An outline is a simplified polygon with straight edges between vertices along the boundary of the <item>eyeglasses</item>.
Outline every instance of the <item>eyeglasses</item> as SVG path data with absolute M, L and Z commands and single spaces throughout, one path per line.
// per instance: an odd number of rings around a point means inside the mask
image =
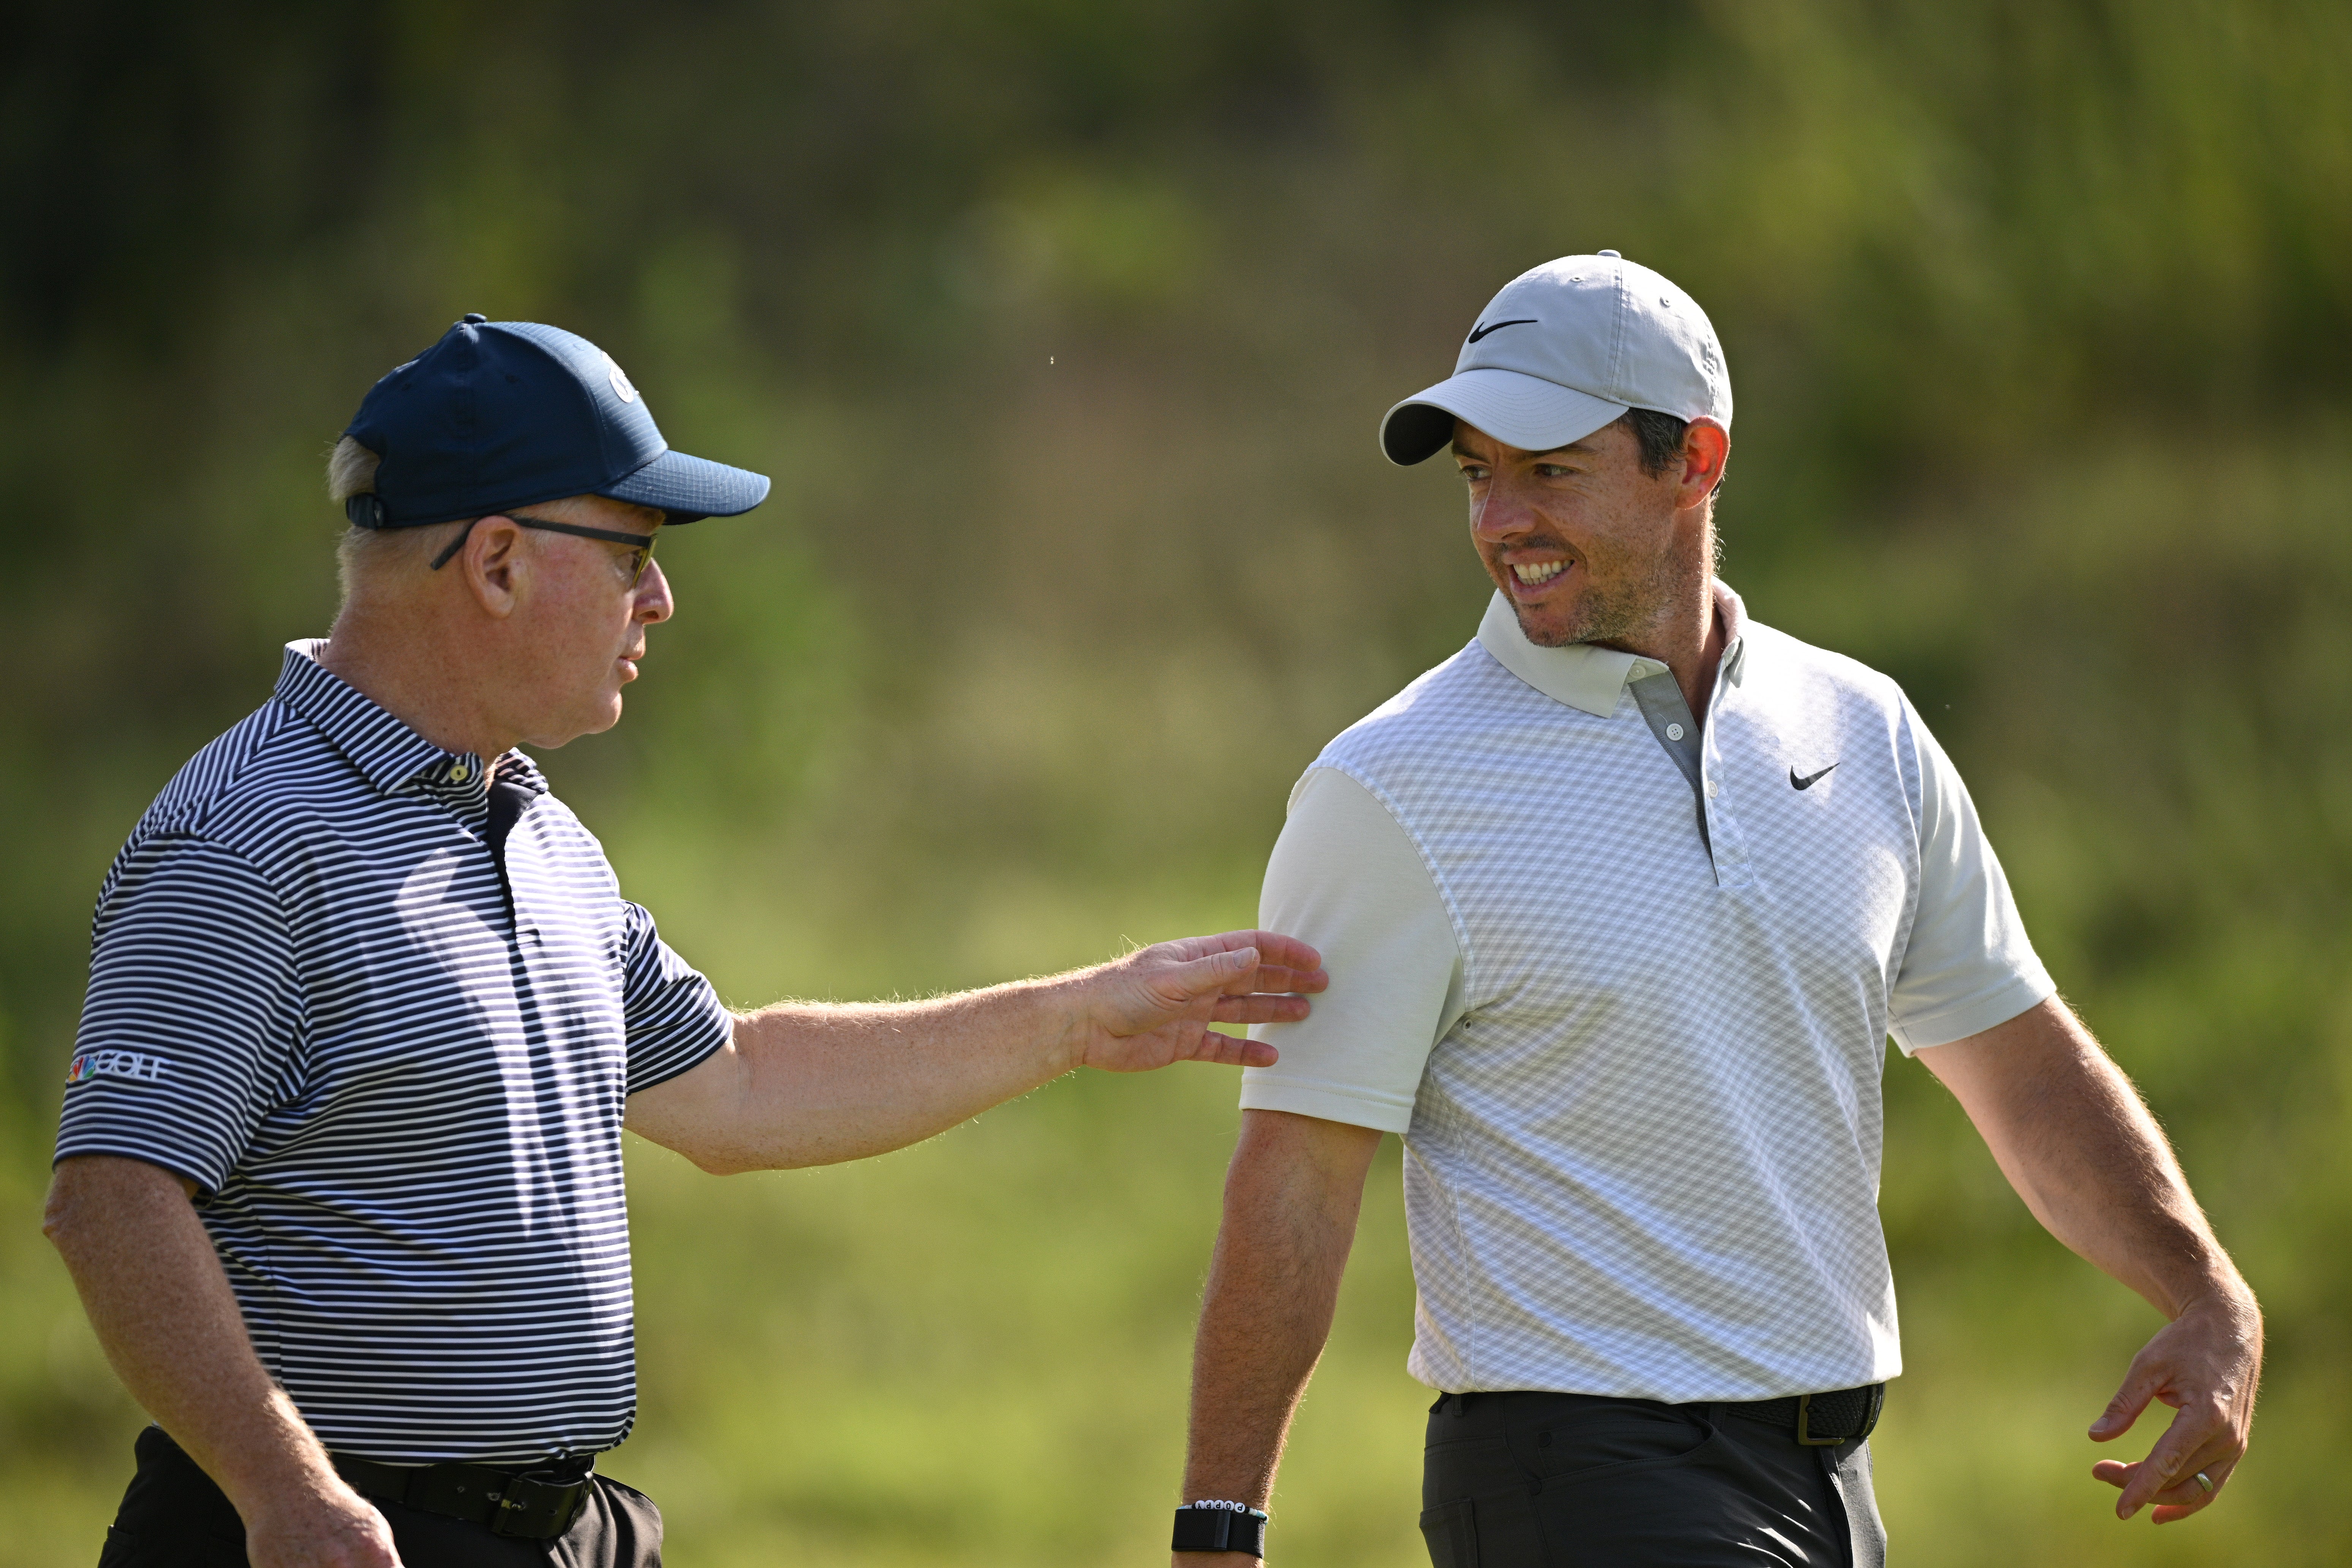
M 632 558 L 629 585 L 634 591 L 654 556 L 656 536 L 593 528 L 502 512 L 510 521 L 522 527 L 630 546 Z M 474 526 L 483 519 L 478 518 L 469 522 L 456 540 L 430 563 L 430 570 L 438 571 L 463 547 Z

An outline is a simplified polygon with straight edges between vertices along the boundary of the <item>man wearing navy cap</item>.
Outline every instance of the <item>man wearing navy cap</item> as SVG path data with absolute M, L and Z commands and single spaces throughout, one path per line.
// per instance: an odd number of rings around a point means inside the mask
M 109 870 L 98 903 L 90 985 L 68 1077 L 47 1223 L 112 1363 L 154 1420 L 100 1561 L 104 1568 L 656 1564 L 661 1522 L 651 1502 L 593 1469 L 635 1417 L 633 1326 L 620 1133 L 626 1126 L 718 1173 L 840 1162 L 912 1143 L 1077 1066 L 1141 1071 L 1181 1060 L 1270 1063 L 1275 1052 L 1207 1026 L 1300 1018 L 1323 981 L 1312 949 L 1255 931 L 1161 944 L 1094 969 L 920 1004 L 728 1010 L 619 890 L 599 846 L 520 751 L 611 728 L 671 593 L 653 551 L 660 529 L 757 507 L 764 477 L 669 450 L 627 375 L 593 343 L 549 326 L 468 318 L 371 390 L 331 461 L 331 493 L 345 506 L 344 602 L 328 639 L 290 644 L 271 700 L 200 752 L 161 794 Z
M 1755 622 L 1717 572 L 1714 497 L 1730 451 L 1731 387 L 1720 343 L 1695 300 L 1659 273 L 1605 250 L 1551 261 L 1510 282 L 1470 325 L 1453 375 L 1389 411 L 1381 447 L 1400 466 L 1449 451 L 1466 489 L 1471 538 L 1496 593 L 1472 642 L 1333 741 L 1297 784 L 1266 874 L 1260 917 L 1317 942 L 1339 985 L 1311 1018 L 1271 1023 L 1282 1060 L 1244 1073 L 1244 1120 L 1198 1335 L 1187 1472 L 1173 1545 L 1233 1563 L 1259 1557 L 1281 1442 L 1328 1331 L 1370 1161 L 1383 1131 L 1402 1135 L 1417 1304 L 1410 1373 L 1432 1387 L 1420 1524 L 1436 1568 L 1870 1566 L 1885 1561 L 1867 1442 L 1900 1361 L 1892 1280 L 1876 1205 L 1886 1039 L 1950 1087 L 2039 1220 L 2172 1320 L 2139 1353 L 2090 1436 L 2120 1438 L 2153 1399 L 2179 1411 L 2144 1460 L 2098 1464 L 2126 1518 L 2151 1503 L 2160 1523 L 2208 1506 L 2244 1452 L 2261 1360 L 2261 1315 L 2131 1086 L 2054 993 L 1958 774 L 1893 680 Z

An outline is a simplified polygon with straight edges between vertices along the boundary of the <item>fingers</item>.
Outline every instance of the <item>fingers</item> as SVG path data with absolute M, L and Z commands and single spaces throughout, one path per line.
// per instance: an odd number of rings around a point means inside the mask
M 2117 1499 L 2118 1517 L 2128 1518 L 2141 1507 L 2158 1500 L 2158 1494 L 2184 1483 L 2194 1487 L 2193 1475 L 2235 1456 L 2235 1447 L 2221 1412 L 2184 1405 Z
M 2160 1522 L 2167 1507 L 2195 1511 L 2213 1496 L 2194 1479 L 2200 1471 L 2215 1483 L 2216 1492 L 2243 1450 L 2219 1410 L 2183 1407 L 2145 1459 L 2134 1465 L 2107 1461 L 2093 1468 L 2095 1477 L 2122 1489 L 2116 1506 L 2118 1518 L 2130 1519 L 2143 1507 L 2156 1503 Z
M 1165 944 L 1185 958 L 1194 958 L 1221 952 L 1255 951 L 1265 973 L 1257 989 L 1319 992 L 1328 985 L 1328 975 L 1322 972 L 1320 953 L 1310 945 L 1282 933 L 1261 931 L 1235 931 Z
M 1192 1058 L 1194 1061 L 1223 1066 L 1263 1067 L 1273 1065 L 1279 1054 L 1264 1043 L 1205 1029 Z
M 1186 1016 L 1206 1023 L 1212 1016 L 1224 1016 L 1220 1011 L 1249 998 L 1259 968 L 1255 948 L 1243 947 L 1213 952 L 1136 976 L 1142 982 L 1141 995 L 1150 998 L 1142 1015 L 1131 1015 L 1125 1027 L 1114 1027 L 1112 1033 L 1127 1034 Z M 1224 1021 L 1247 1021 L 1237 1013 Z
M 2193 1468 L 2184 1470 L 2179 1479 L 2153 1495 L 2152 1523 L 2168 1523 L 2202 1510 L 2217 1499 L 2235 1467 L 2235 1460 L 2225 1458 L 2200 1463 L 2192 1456 Z M 2093 1477 L 2118 1488 L 2126 1487 L 2139 1466 L 2107 1459 L 2093 1467 Z M 2210 1491 L 2197 1478 L 2200 1473 L 2212 1484 Z
M 1303 971 L 1264 963 L 1260 950 L 1251 945 L 1225 950 L 1171 966 L 1155 978 L 1168 995 L 1181 1005 L 1208 995 L 1234 998 L 1280 997 L 1297 1004 L 1293 1008 L 1277 1011 L 1217 1013 L 1219 1021 L 1236 1022 L 1295 1021 L 1307 1016 L 1307 1006 L 1298 994 L 1321 992 L 1328 984 L 1328 975 L 1318 969 Z M 1221 999 L 1220 1009 L 1230 1004 Z
M 1328 987 L 1328 974 L 1320 969 L 1302 971 L 1261 963 L 1249 987 L 1255 992 L 1302 995 L 1320 993 Z
M 1272 1046 L 1209 1031 L 1208 1024 L 1249 1025 L 1298 1022 L 1310 1012 L 1306 994 L 1323 991 L 1329 982 L 1314 948 L 1279 933 L 1234 931 L 1157 944 L 1105 965 L 1089 978 L 1090 1044 L 1079 1058 L 1085 1064 L 1114 1071 L 1149 1070 L 1180 1058 L 1254 1068 L 1274 1065 L 1279 1054 Z
M 2116 1396 L 2089 1429 L 2089 1436 L 2094 1442 L 2111 1441 L 2128 1431 L 2162 1385 L 2163 1376 L 2150 1368 L 2145 1350 L 2132 1363 Z
M 1321 959 L 1318 951 L 1305 942 L 1281 933 L 1263 931 L 1226 933 L 1227 940 L 1240 939 L 1244 944 L 1257 949 L 1264 963 L 1297 972 L 1303 976 L 1320 973 Z
M 1257 948 L 1247 945 L 1226 949 L 1175 966 L 1165 974 L 1165 984 L 1187 1004 L 1202 998 L 1251 990 L 1254 978 L 1261 967 Z
M 1297 1022 L 1308 1016 L 1310 1005 L 1305 998 L 1287 994 L 1252 994 L 1220 997 L 1214 1005 L 1212 1016 L 1214 1022 L 1250 1025 L 1275 1022 Z

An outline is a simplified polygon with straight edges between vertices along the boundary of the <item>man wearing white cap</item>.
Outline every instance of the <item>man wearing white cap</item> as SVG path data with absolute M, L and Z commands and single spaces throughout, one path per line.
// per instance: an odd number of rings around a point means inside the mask
M 1332 742 L 1297 784 L 1265 881 L 1262 921 L 1316 943 L 1334 984 L 1310 1020 L 1263 1028 L 1281 1060 L 1244 1074 L 1243 1123 L 1199 1332 L 1178 1553 L 1256 1560 L 1284 1434 L 1327 1334 L 1370 1161 L 1382 1131 L 1401 1134 L 1418 1301 L 1412 1374 L 1433 1387 L 1420 1524 L 1437 1568 L 1569 1564 L 1878 1564 L 1885 1557 L 1866 1441 L 1900 1363 L 1892 1280 L 1876 1209 L 1885 1040 L 1918 1058 L 1956 1094 L 2036 1217 L 2168 1316 L 2089 1435 L 2119 1437 L 2154 1398 L 2179 1411 L 2145 1460 L 2095 1466 L 2126 1519 L 2149 1503 L 2159 1523 L 2206 1507 L 2244 1452 L 2261 1357 L 2261 1316 L 2136 1092 L 2054 993 L 1957 772 L 1893 680 L 1746 619 L 1740 598 L 1715 576 L 1714 498 L 1728 457 L 1732 403 L 1725 358 L 1706 314 L 1666 278 L 1606 251 L 1555 260 L 1512 281 L 1475 321 L 1451 378 L 1390 410 L 1381 433 L 1390 460 L 1412 465 L 1449 447 L 1467 485 L 1472 540 L 1497 590 L 1473 642 Z

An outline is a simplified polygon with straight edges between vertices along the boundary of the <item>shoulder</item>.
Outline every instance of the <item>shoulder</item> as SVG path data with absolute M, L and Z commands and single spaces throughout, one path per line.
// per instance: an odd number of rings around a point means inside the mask
M 1508 719 L 1517 708 L 1538 710 L 1549 701 L 1506 669 L 1475 639 L 1457 653 L 1423 674 L 1328 742 L 1314 766 L 1338 769 L 1370 784 L 1391 766 L 1432 756 L 1433 748 Z
M 1851 657 L 1811 645 L 1775 628 L 1750 622 L 1743 632 L 1746 647 L 1740 684 L 1752 698 L 1831 700 L 1849 709 L 1875 710 L 1898 726 L 1905 723 L 1908 702 L 1899 684 L 1892 678 Z
M 102 910 L 134 865 L 173 844 L 195 842 L 259 868 L 273 859 L 272 846 L 299 835 L 306 815 L 300 806 L 307 789 L 312 791 L 332 752 L 310 724 L 275 698 L 200 749 L 167 783 L 131 831 L 100 888 L 100 905 Z
M 151 831 L 200 831 L 221 806 L 252 794 L 257 772 L 265 767 L 274 752 L 282 751 L 289 728 L 301 726 L 301 720 L 274 699 L 199 750 L 165 785 L 141 821 L 141 829 Z
M 289 750 L 299 751 L 309 726 L 289 709 L 274 699 L 200 749 L 163 788 L 133 830 L 128 847 L 161 837 L 198 837 L 221 841 L 232 848 L 243 825 L 270 795 L 269 775 L 280 772 Z

